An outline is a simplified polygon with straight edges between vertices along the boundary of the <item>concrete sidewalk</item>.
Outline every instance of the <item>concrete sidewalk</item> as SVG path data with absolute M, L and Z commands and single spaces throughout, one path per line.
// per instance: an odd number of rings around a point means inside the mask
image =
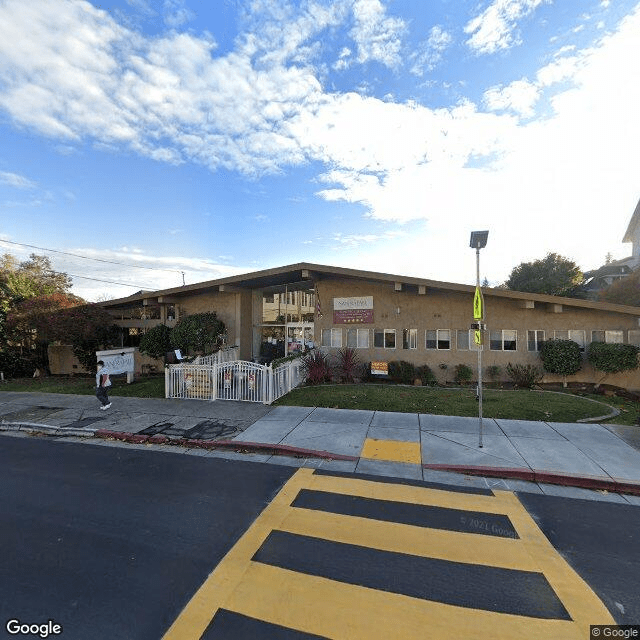
M 57 394 L 0 392 L 0 431 L 34 431 L 50 435 L 124 440 L 134 445 L 155 446 L 167 449 L 169 444 L 189 447 L 201 455 L 236 457 L 263 462 L 321 467 L 335 471 L 354 472 L 472 486 L 484 486 L 628 502 L 640 505 L 640 427 L 623 427 L 576 423 L 551 423 L 496 419 L 483 419 L 483 448 L 478 448 L 478 418 L 285 406 L 275 407 L 243 402 L 151 399 L 114 397 L 111 409 L 102 412 L 95 397 Z

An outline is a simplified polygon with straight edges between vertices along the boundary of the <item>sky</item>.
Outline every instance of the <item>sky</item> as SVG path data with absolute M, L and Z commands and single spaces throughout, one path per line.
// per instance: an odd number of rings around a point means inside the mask
M 622 238 L 640 196 L 640 2 L 636 0 L 341 0 L 104 0 L 0 0 L 0 251 L 24 260 L 32 253 L 49 256 L 54 269 L 73 275 L 73 293 L 93 302 L 300 262 L 308 262 L 470 284 L 475 283 L 475 252 L 469 246 L 470 231 L 489 229 L 488 243 L 481 253 L 481 276 L 497 287 L 517 264 L 557 252 L 587 270 L 632 253 Z

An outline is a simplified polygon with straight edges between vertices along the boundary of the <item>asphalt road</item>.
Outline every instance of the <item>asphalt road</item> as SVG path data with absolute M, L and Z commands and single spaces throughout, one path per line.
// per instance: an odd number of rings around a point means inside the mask
M 431 638 L 465 637 L 465 630 L 482 631 L 488 637 L 584 637 L 590 623 L 640 623 L 640 508 L 626 505 L 437 485 L 415 481 L 317 472 L 305 469 L 127 448 L 68 443 L 58 440 L 0 436 L 0 637 L 19 637 L 6 632 L 6 620 L 16 619 L 25 624 L 61 624 L 61 639 L 158 640 L 272 638 L 407 638 L 428 627 Z
M 294 472 L 289 468 L 101 446 L 68 443 L 32 438 L 0 437 L 0 624 L 0 638 L 5 636 L 5 620 L 16 619 L 28 624 L 54 621 L 62 626 L 64 640 L 137 639 L 158 640 L 212 569 Z

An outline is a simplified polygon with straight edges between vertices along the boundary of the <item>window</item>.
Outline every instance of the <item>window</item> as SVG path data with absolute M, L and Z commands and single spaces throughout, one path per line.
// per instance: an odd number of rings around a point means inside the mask
M 388 349 L 396 349 L 396 329 L 374 329 L 374 347 Z
M 566 340 L 570 339 L 569 336 L 569 331 L 567 330 L 557 330 L 555 331 L 554 332 L 554 339 L 559 340 Z
M 430 349 L 447 350 L 451 348 L 451 331 L 447 329 L 440 329 L 436 330 L 427 330 L 425 336 L 425 345 L 426 349 Z
M 322 346 L 325 347 L 339 348 L 342 347 L 342 329 L 322 329 Z
M 457 350 L 470 350 L 470 334 L 469 330 L 457 330 Z
M 492 330 L 490 333 L 490 349 L 494 350 L 516 351 L 517 347 L 517 330 Z
M 586 336 L 584 330 L 571 330 L 567 333 L 569 333 L 569 340 L 576 342 L 580 346 L 580 350 L 584 352 L 586 345 Z
M 628 342 L 633 345 L 640 346 L 640 330 L 629 330 L 628 333 Z
M 417 329 L 403 329 L 403 349 L 417 349 Z
M 530 330 L 527 332 L 528 340 L 528 351 L 540 351 L 542 347 L 542 343 L 544 342 L 545 332 L 542 330 Z
M 620 343 L 624 343 L 624 331 L 620 330 L 593 330 L 591 333 L 591 341 L 594 342 Z
M 369 348 L 369 330 L 365 329 L 349 328 L 347 331 L 347 347 L 354 348 Z
M 384 329 L 384 349 L 396 349 L 396 329 Z

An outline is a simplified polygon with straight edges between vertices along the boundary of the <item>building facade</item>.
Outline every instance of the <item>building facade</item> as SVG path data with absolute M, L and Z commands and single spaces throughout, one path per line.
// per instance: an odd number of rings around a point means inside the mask
M 113 314 L 114 320 L 122 329 L 122 346 L 135 346 L 141 335 L 151 327 L 161 323 L 172 326 L 184 315 L 215 311 L 226 326 L 226 344 L 239 346 L 241 359 L 263 361 L 318 346 L 332 354 L 344 346 L 356 349 L 361 361 L 409 361 L 416 365 L 428 364 L 441 382 L 452 381 L 455 364 L 467 364 L 476 373 L 477 353 L 472 330 L 474 286 L 305 263 L 292 265 L 161 291 L 141 293 L 126 298 L 99 303 Z M 614 304 L 487 288 L 483 289 L 486 330 L 483 336 L 483 367 L 499 366 L 506 380 L 506 364 L 540 364 L 539 351 L 543 342 L 554 338 L 575 340 L 584 352 L 591 341 L 616 342 L 640 345 L 640 308 Z M 640 372 L 634 371 L 607 377 L 604 382 L 632 389 L 640 389 Z M 578 382 L 598 382 L 602 376 L 591 369 L 585 359 L 583 369 L 570 380 Z M 556 382 L 558 377 L 546 375 L 545 382 Z

